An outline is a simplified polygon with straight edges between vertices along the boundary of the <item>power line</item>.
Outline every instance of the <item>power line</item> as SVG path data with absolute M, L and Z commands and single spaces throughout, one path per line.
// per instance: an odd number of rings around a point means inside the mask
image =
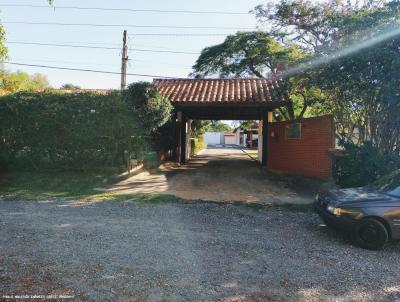
M 222 11 L 205 11 L 183 10 L 166 10 L 146 9 L 142 9 L 120 8 L 114 8 L 92 7 L 68 6 L 53 6 L 54 9 L 62 9 L 85 10 L 109 11 L 128 12 L 136 12 L 159 13 L 171 13 L 194 14 L 208 14 L 231 15 L 248 15 L 249 13 L 244 12 Z M 49 8 L 49 5 L 40 5 L 18 4 L 1 4 L 2 7 L 18 7 L 41 8 Z
M 98 46 L 82 45 L 62 44 L 50 43 L 30 42 L 23 42 L 11 41 L 7 41 L 5 42 L 9 44 L 28 45 L 48 46 L 63 47 L 80 48 L 97 49 L 116 50 L 120 50 L 120 48 L 114 47 Z
M 16 63 L 21 62 L 27 61 L 34 62 L 56 63 L 66 64 L 70 64 L 92 66 L 115 66 L 115 64 L 109 64 L 90 62 L 79 61 L 57 60 L 38 59 L 30 58 L 12 58 L 14 63 L 15 61 Z M 186 65 L 181 65 L 162 62 L 143 60 L 129 59 L 129 62 L 140 63 L 146 63 L 150 65 L 159 65 L 157 66 L 163 65 L 173 67 L 177 67 L 181 68 L 190 69 L 192 68 L 192 66 Z
M 61 47 L 79 48 L 94 49 L 116 50 L 119 50 L 121 48 L 113 47 L 100 46 L 82 45 L 62 44 L 50 43 L 28 42 L 7 41 L 5 42 L 9 44 L 28 45 L 46 46 Z M 167 50 L 155 50 L 149 49 L 133 48 L 128 51 L 130 52 L 134 51 L 139 52 L 145 52 L 166 53 L 182 54 L 197 55 L 201 53 L 196 52 L 177 51 Z
M 37 41 L 39 40 L 32 41 L 22 40 L 16 39 L 18 40 L 13 39 L 8 41 L 17 42 L 28 42 L 43 43 L 47 43 L 64 44 L 62 43 L 71 44 L 78 44 L 101 45 L 112 46 L 116 46 L 120 45 L 118 43 L 102 42 L 79 41 L 57 41 L 53 40 L 49 41 Z M 167 47 L 150 44 L 139 44 L 135 43 L 135 45 L 143 47 L 149 47 L 159 49 L 170 50 L 174 50 Z M 187 50 L 187 52 L 191 52 L 193 50 Z
M 215 34 L 203 33 L 196 34 L 198 33 L 138 33 L 134 34 L 128 35 L 133 37 L 138 36 L 156 36 L 175 37 L 217 37 L 222 36 L 224 37 L 231 34 L 229 33 L 219 33 Z
M 27 42 L 46 43 L 54 43 L 58 44 L 61 43 L 76 44 L 80 44 L 99 45 L 106 45 L 110 46 L 112 45 L 116 46 L 119 44 L 115 43 L 113 43 L 107 42 L 109 43 L 102 42 L 98 42 L 80 41 L 37 41 L 39 40 L 32 41 L 22 40 L 19 39 L 15 40 L 9 40 L 10 42 L 12 41 L 13 43 L 16 42 Z M 143 45 L 143 44 L 140 46 L 144 46 L 148 47 L 148 46 L 152 47 L 154 46 L 147 45 Z M 9 36 L 8 34 L 7 36 Z
M 187 26 L 165 25 L 149 25 L 127 24 L 106 24 L 84 23 L 70 23 L 48 22 L 37 22 L 15 21 L 3 21 L 2 24 L 12 24 L 35 25 L 41 25 L 68 26 L 72 26 L 95 27 L 117 27 L 122 28 L 120 27 L 129 28 L 155 28 L 178 29 L 214 29 L 235 30 L 255 30 L 255 28 L 243 27 L 235 27 L 213 26 Z
M 25 63 L 7 62 L 2 63 L 5 64 L 20 66 L 35 67 L 51 69 L 63 70 L 74 71 L 88 72 L 95 73 L 109 74 L 120 75 L 120 72 L 108 71 L 97 70 L 89 69 L 71 68 L 67 67 L 51 66 L 45 65 L 27 64 Z M 127 73 L 127 75 L 132 76 L 144 77 L 157 78 L 167 78 L 172 79 L 176 77 L 174 77 L 155 75 L 145 74 L 131 73 Z
M 17 62 L 15 63 L 27 61 L 32 62 L 37 62 L 54 63 L 71 64 L 92 66 L 94 65 L 97 66 L 101 65 L 102 66 L 115 66 L 115 64 L 111 64 L 97 63 L 92 62 L 90 63 L 82 61 L 77 61 L 59 60 L 55 60 L 27 58 L 12 58 L 13 62 Z

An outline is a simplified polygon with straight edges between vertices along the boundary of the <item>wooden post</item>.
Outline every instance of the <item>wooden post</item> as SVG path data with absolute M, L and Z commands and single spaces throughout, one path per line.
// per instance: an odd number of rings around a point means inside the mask
M 181 159 L 181 143 L 182 145 L 181 138 L 182 119 L 182 112 L 178 111 L 176 112 L 175 127 L 175 138 L 176 142 L 175 151 L 175 161 L 179 163 L 180 163 Z
M 268 163 L 268 138 L 268 125 L 269 121 L 268 114 L 266 111 L 263 115 L 262 124 L 262 166 L 263 166 L 267 167 Z
M 171 155 L 173 160 L 176 161 L 177 161 L 177 149 L 179 142 L 177 134 L 178 132 L 179 134 L 178 130 L 177 113 L 174 109 L 172 117 L 171 130 L 172 135 L 173 139 L 172 153 Z
M 181 158 L 180 160 L 181 164 L 185 164 L 186 162 L 186 152 L 187 136 L 186 132 L 187 122 L 186 118 L 183 116 L 182 115 L 181 130 L 181 153 L 180 151 Z
M 188 119 L 187 122 L 186 140 L 186 157 L 187 161 L 189 159 L 190 161 L 191 151 L 191 126 L 192 120 L 190 119 Z

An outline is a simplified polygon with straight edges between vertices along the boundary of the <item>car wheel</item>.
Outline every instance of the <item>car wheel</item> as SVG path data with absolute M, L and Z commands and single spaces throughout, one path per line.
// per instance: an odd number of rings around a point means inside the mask
M 375 219 L 364 219 L 357 223 L 352 233 L 352 239 L 355 244 L 363 248 L 374 250 L 381 249 L 385 244 L 389 238 L 388 232 L 385 226 L 379 221 Z

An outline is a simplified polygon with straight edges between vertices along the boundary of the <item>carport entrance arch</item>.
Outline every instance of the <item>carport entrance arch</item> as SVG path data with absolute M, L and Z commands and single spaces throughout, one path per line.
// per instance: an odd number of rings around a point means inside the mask
M 290 106 L 291 102 L 287 93 L 280 87 L 278 82 L 270 80 L 258 79 L 156 79 L 155 83 L 160 93 L 167 97 L 171 102 L 174 107 L 174 112 L 176 145 L 174 151 L 176 160 L 184 164 L 189 157 L 190 151 L 190 144 L 189 144 L 191 120 L 260 120 L 261 130 L 259 134 L 259 156 L 263 165 L 267 166 L 267 142 L 265 133 L 267 133 L 268 125 L 272 120 L 272 111 L 277 108 L 284 106 Z
M 260 110 L 260 113 L 251 117 L 246 117 L 236 118 L 231 115 L 225 115 L 221 117 L 213 115 L 209 115 L 208 117 L 200 118 L 190 114 L 185 109 L 187 108 L 179 108 L 176 114 L 176 124 L 175 128 L 176 138 L 176 162 L 185 163 L 189 159 L 191 151 L 190 140 L 192 122 L 196 120 L 259 120 L 258 138 L 259 142 L 258 151 L 259 149 L 259 159 L 263 166 L 267 166 L 267 143 L 264 133 L 267 133 L 269 123 L 272 122 L 272 111 Z M 243 110 L 246 108 L 239 108 L 236 110 Z M 218 146 L 221 142 L 221 138 L 217 144 Z

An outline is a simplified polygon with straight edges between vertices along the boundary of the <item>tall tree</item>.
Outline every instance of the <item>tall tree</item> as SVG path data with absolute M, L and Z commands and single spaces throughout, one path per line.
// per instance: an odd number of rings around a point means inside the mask
M 298 1 L 282 1 L 272 8 L 258 7 L 258 17 L 264 21 L 270 20 L 274 26 L 273 36 L 293 41 L 303 48 L 310 51 L 314 54 L 294 68 L 295 79 L 306 80 L 308 86 L 304 92 L 308 93 L 313 86 L 318 89 L 321 96 L 325 98 L 325 109 L 334 115 L 337 132 L 341 138 L 362 144 L 366 141 L 371 141 L 382 153 L 399 152 L 400 146 L 400 134 L 399 107 L 400 83 L 397 71 L 399 67 L 400 1 L 370 1 L 355 5 L 353 1 L 346 4 L 338 1 L 333 5 L 328 3 L 321 6 L 308 1 L 296 0 Z M 288 75 L 293 76 L 289 69 Z
M 400 25 L 383 26 L 365 41 L 358 41 L 357 45 L 349 44 L 348 49 L 354 48 L 355 50 L 344 56 L 339 56 L 320 67 L 312 80 L 331 97 L 331 108 L 336 120 L 338 131 L 342 138 L 360 143 L 371 141 L 375 147 L 384 153 L 400 152 L 400 76 L 398 71 L 400 67 Z M 350 36 L 340 40 L 340 45 L 345 45 Z M 359 37 L 361 32 L 356 32 L 351 36 Z M 359 45 L 365 43 L 365 47 L 360 49 Z M 373 41 L 380 41 L 378 44 Z M 365 30 L 361 34 L 365 35 Z
M 239 32 L 234 35 L 228 36 L 223 43 L 213 46 L 204 49 L 193 67 L 193 71 L 191 75 L 197 77 L 204 77 L 217 75 L 221 77 L 249 77 L 270 78 L 278 77 L 281 70 L 288 66 L 292 65 L 307 57 L 308 53 L 295 45 L 285 44 L 278 41 L 271 35 L 264 32 L 258 31 L 256 32 Z M 282 87 L 290 92 L 294 105 L 291 107 L 278 109 L 274 116 L 279 120 L 286 119 L 300 118 L 308 114 L 310 106 L 320 101 L 320 94 L 316 94 L 316 89 L 307 89 L 303 86 L 308 83 L 305 79 L 291 79 L 283 83 Z
M 0 62 L 4 61 L 8 56 L 8 52 L 7 48 L 4 43 L 5 43 L 6 37 L 6 33 L 4 28 L 0 23 Z
M 282 0 L 276 3 L 256 6 L 254 12 L 260 24 L 265 26 L 268 31 L 275 37 L 283 42 L 289 41 L 297 43 L 299 46 L 312 52 L 316 52 L 323 51 L 333 44 L 349 25 L 349 21 L 352 21 L 357 14 L 362 14 L 378 8 L 385 7 L 385 1 L 379 0 L 349 1 L 345 0 L 321 1 L 297 0 Z
M 262 78 L 276 72 L 280 65 L 286 64 L 294 61 L 304 56 L 304 52 L 294 46 L 285 46 L 281 43 L 277 42 L 272 36 L 265 32 L 257 31 L 255 32 L 239 32 L 234 35 L 229 35 L 223 43 L 213 46 L 205 48 L 201 53 L 194 66 L 192 75 L 196 77 L 204 77 L 217 74 L 221 77 L 237 77 L 254 76 Z

